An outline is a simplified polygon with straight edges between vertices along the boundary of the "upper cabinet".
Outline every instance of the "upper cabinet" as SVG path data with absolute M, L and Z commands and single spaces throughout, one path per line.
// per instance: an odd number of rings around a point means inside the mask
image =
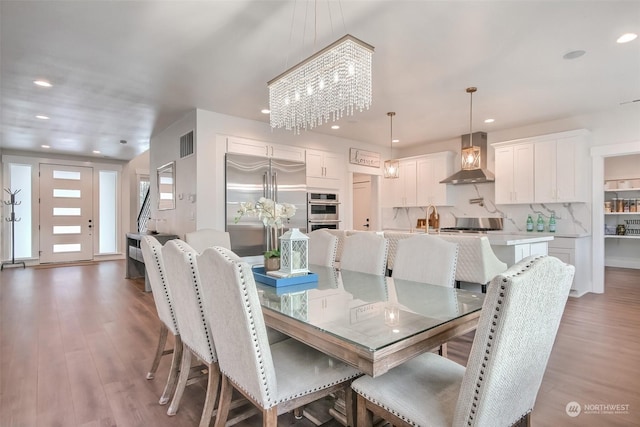
M 399 178 L 393 179 L 384 179 L 382 184 L 383 192 L 382 207 L 408 207 L 433 205 L 440 206 L 449 206 L 453 204 L 452 199 L 449 195 L 450 190 L 446 184 L 440 184 L 440 181 L 452 174 L 455 152 L 443 152 L 403 159 L 399 163 Z
M 339 188 L 344 177 L 345 167 L 343 156 L 330 152 L 308 149 L 306 152 L 306 167 L 307 185 L 312 187 L 333 188 Z
M 588 159 L 588 147 L 586 139 L 586 131 L 576 133 L 564 133 L 547 140 L 536 142 L 535 149 L 535 203 L 544 203 L 586 202 L 588 197 L 588 183 L 585 179 Z
M 233 137 L 229 137 L 227 140 L 227 152 L 232 153 L 245 154 L 259 156 L 305 162 L 305 150 L 298 147 L 269 143 L 257 140 Z
M 416 177 L 416 167 L 417 163 L 415 159 L 399 160 L 399 178 L 383 179 L 383 196 L 382 207 L 409 207 L 416 206 L 416 190 L 417 186 Z
M 499 204 L 554 203 L 586 202 L 589 194 L 587 181 L 584 177 L 588 167 L 588 130 L 577 130 L 493 144 L 495 151 L 495 202 Z
M 534 196 L 534 147 L 532 143 L 523 143 L 521 144 L 509 145 L 495 144 L 495 203 L 500 204 L 532 203 Z
M 450 195 L 452 188 L 446 184 L 441 184 L 440 182 L 454 173 L 454 166 L 455 153 L 448 151 L 417 158 L 417 199 L 416 204 L 419 206 L 426 206 L 430 205 L 441 206 L 453 206 L 453 199 Z
M 306 150 L 307 177 L 334 179 L 339 180 L 341 177 L 344 167 L 342 159 L 340 155 L 334 153 L 315 150 Z

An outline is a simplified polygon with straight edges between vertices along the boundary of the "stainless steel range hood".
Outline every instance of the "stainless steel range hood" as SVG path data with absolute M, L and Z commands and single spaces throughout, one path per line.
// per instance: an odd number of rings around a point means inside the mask
M 473 135 L 473 147 L 480 147 L 480 168 L 469 170 L 461 170 L 449 177 L 439 182 L 441 183 L 458 185 L 463 184 L 469 184 L 489 182 L 493 182 L 495 178 L 493 173 L 487 170 L 486 166 L 487 158 L 487 136 L 486 132 L 475 132 Z M 470 139 L 470 134 L 462 135 L 462 149 L 466 148 L 471 146 Z

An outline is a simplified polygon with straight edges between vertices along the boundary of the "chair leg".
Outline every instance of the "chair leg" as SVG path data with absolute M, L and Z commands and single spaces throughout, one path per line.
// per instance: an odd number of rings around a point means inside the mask
M 277 427 L 277 416 L 278 418 L 277 410 L 277 406 L 275 406 L 268 409 L 263 410 L 263 427 Z
M 441 356 L 446 358 L 448 353 L 448 350 L 447 343 L 443 343 L 439 348 L 438 350 L 438 354 Z
M 214 427 L 224 427 L 228 418 L 230 407 L 233 391 L 233 387 L 229 380 L 228 380 L 226 376 L 222 375 L 221 382 L 222 383 L 221 387 L 218 410 L 217 413 Z
M 351 389 L 350 385 L 345 388 L 345 406 L 347 418 L 347 425 L 352 427 L 356 427 L 357 408 L 356 405 L 355 392 Z
M 373 415 L 371 411 L 367 410 L 366 405 L 366 399 L 360 395 L 356 393 L 357 399 L 357 412 L 356 417 L 357 427 L 371 427 L 373 424 Z
M 168 329 L 162 322 L 160 328 L 160 333 L 157 346 L 156 352 L 151 368 L 147 374 L 146 379 L 153 379 L 158 368 L 160 360 L 164 353 L 164 348 L 166 344 L 168 332 Z
M 208 427 L 210 423 L 215 406 L 218 394 L 218 388 L 220 381 L 220 376 L 221 376 L 218 363 L 214 363 L 207 366 L 208 370 L 208 382 L 205 402 L 201 418 L 199 427 Z
M 180 403 L 189 375 L 191 363 L 191 351 L 183 344 L 182 362 L 180 367 L 180 371 L 178 381 L 174 395 L 171 403 L 167 411 L 168 416 L 172 416 L 176 414 L 179 408 Z
M 176 335 L 175 338 L 174 353 L 173 351 L 171 366 L 168 378 L 162 395 L 159 402 L 160 405 L 164 405 L 168 403 L 175 390 L 180 370 L 181 358 L 182 360 L 183 347 L 180 335 Z

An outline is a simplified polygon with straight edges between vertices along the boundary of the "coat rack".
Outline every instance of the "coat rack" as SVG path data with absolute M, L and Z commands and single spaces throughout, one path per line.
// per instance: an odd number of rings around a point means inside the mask
M 25 263 L 22 261 L 15 261 L 15 222 L 20 221 L 20 218 L 15 218 L 15 206 L 22 203 L 16 201 L 16 196 L 21 190 L 19 189 L 14 192 L 12 192 L 9 188 L 5 188 L 5 192 L 7 192 L 10 196 L 10 201 L 4 201 L 5 205 L 11 205 L 11 213 L 10 217 L 6 217 L 5 220 L 11 223 L 11 231 L 12 249 L 12 253 L 11 262 L 2 262 L 0 269 L 1 272 L 4 269 L 5 265 L 18 265 L 22 264 L 23 268 L 25 268 Z

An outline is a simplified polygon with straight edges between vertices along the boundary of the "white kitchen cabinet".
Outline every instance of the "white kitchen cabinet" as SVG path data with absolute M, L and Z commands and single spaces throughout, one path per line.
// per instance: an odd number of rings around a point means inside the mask
M 589 271 L 591 267 L 590 251 L 591 243 L 590 245 L 591 238 L 588 236 L 574 238 L 572 237 L 555 237 L 548 245 L 548 255 L 553 256 L 568 264 L 575 266 L 575 274 L 571 289 L 570 295 L 578 297 L 584 295 L 591 287 Z
M 535 141 L 535 159 L 534 163 L 535 189 L 534 203 L 554 203 L 587 202 L 589 194 L 588 189 L 589 181 L 584 179 L 587 171 L 588 153 L 588 147 L 586 139 L 586 131 L 572 131 L 547 136 Z
M 521 204 L 532 203 L 534 199 L 534 147 L 533 143 L 524 143 L 512 145 L 509 143 L 492 144 L 495 148 L 495 200 L 496 204 Z
M 270 143 L 262 141 L 243 138 L 229 137 L 227 140 L 227 152 L 232 153 L 245 154 L 266 157 L 305 162 L 305 150 L 297 147 Z
M 427 206 L 431 205 L 440 206 L 452 206 L 454 203 L 452 195 L 451 186 L 439 182 L 453 174 L 455 153 L 448 151 L 424 156 L 417 159 L 416 172 L 416 190 L 417 188 L 416 203 L 417 206 Z
M 306 165 L 307 163 L 306 173 L 307 177 L 338 180 L 342 178 L 344 170 L 344 159 L 338 154 L 316 150 L 306 150 Z
M 417 188 L 416 173 L 417 161 L 413 158 L 399 161 L 399 178 L 387 179 L 383 180 L 383 196 L 382 207 L 409 207 L 416 206 L 416 194 Z

